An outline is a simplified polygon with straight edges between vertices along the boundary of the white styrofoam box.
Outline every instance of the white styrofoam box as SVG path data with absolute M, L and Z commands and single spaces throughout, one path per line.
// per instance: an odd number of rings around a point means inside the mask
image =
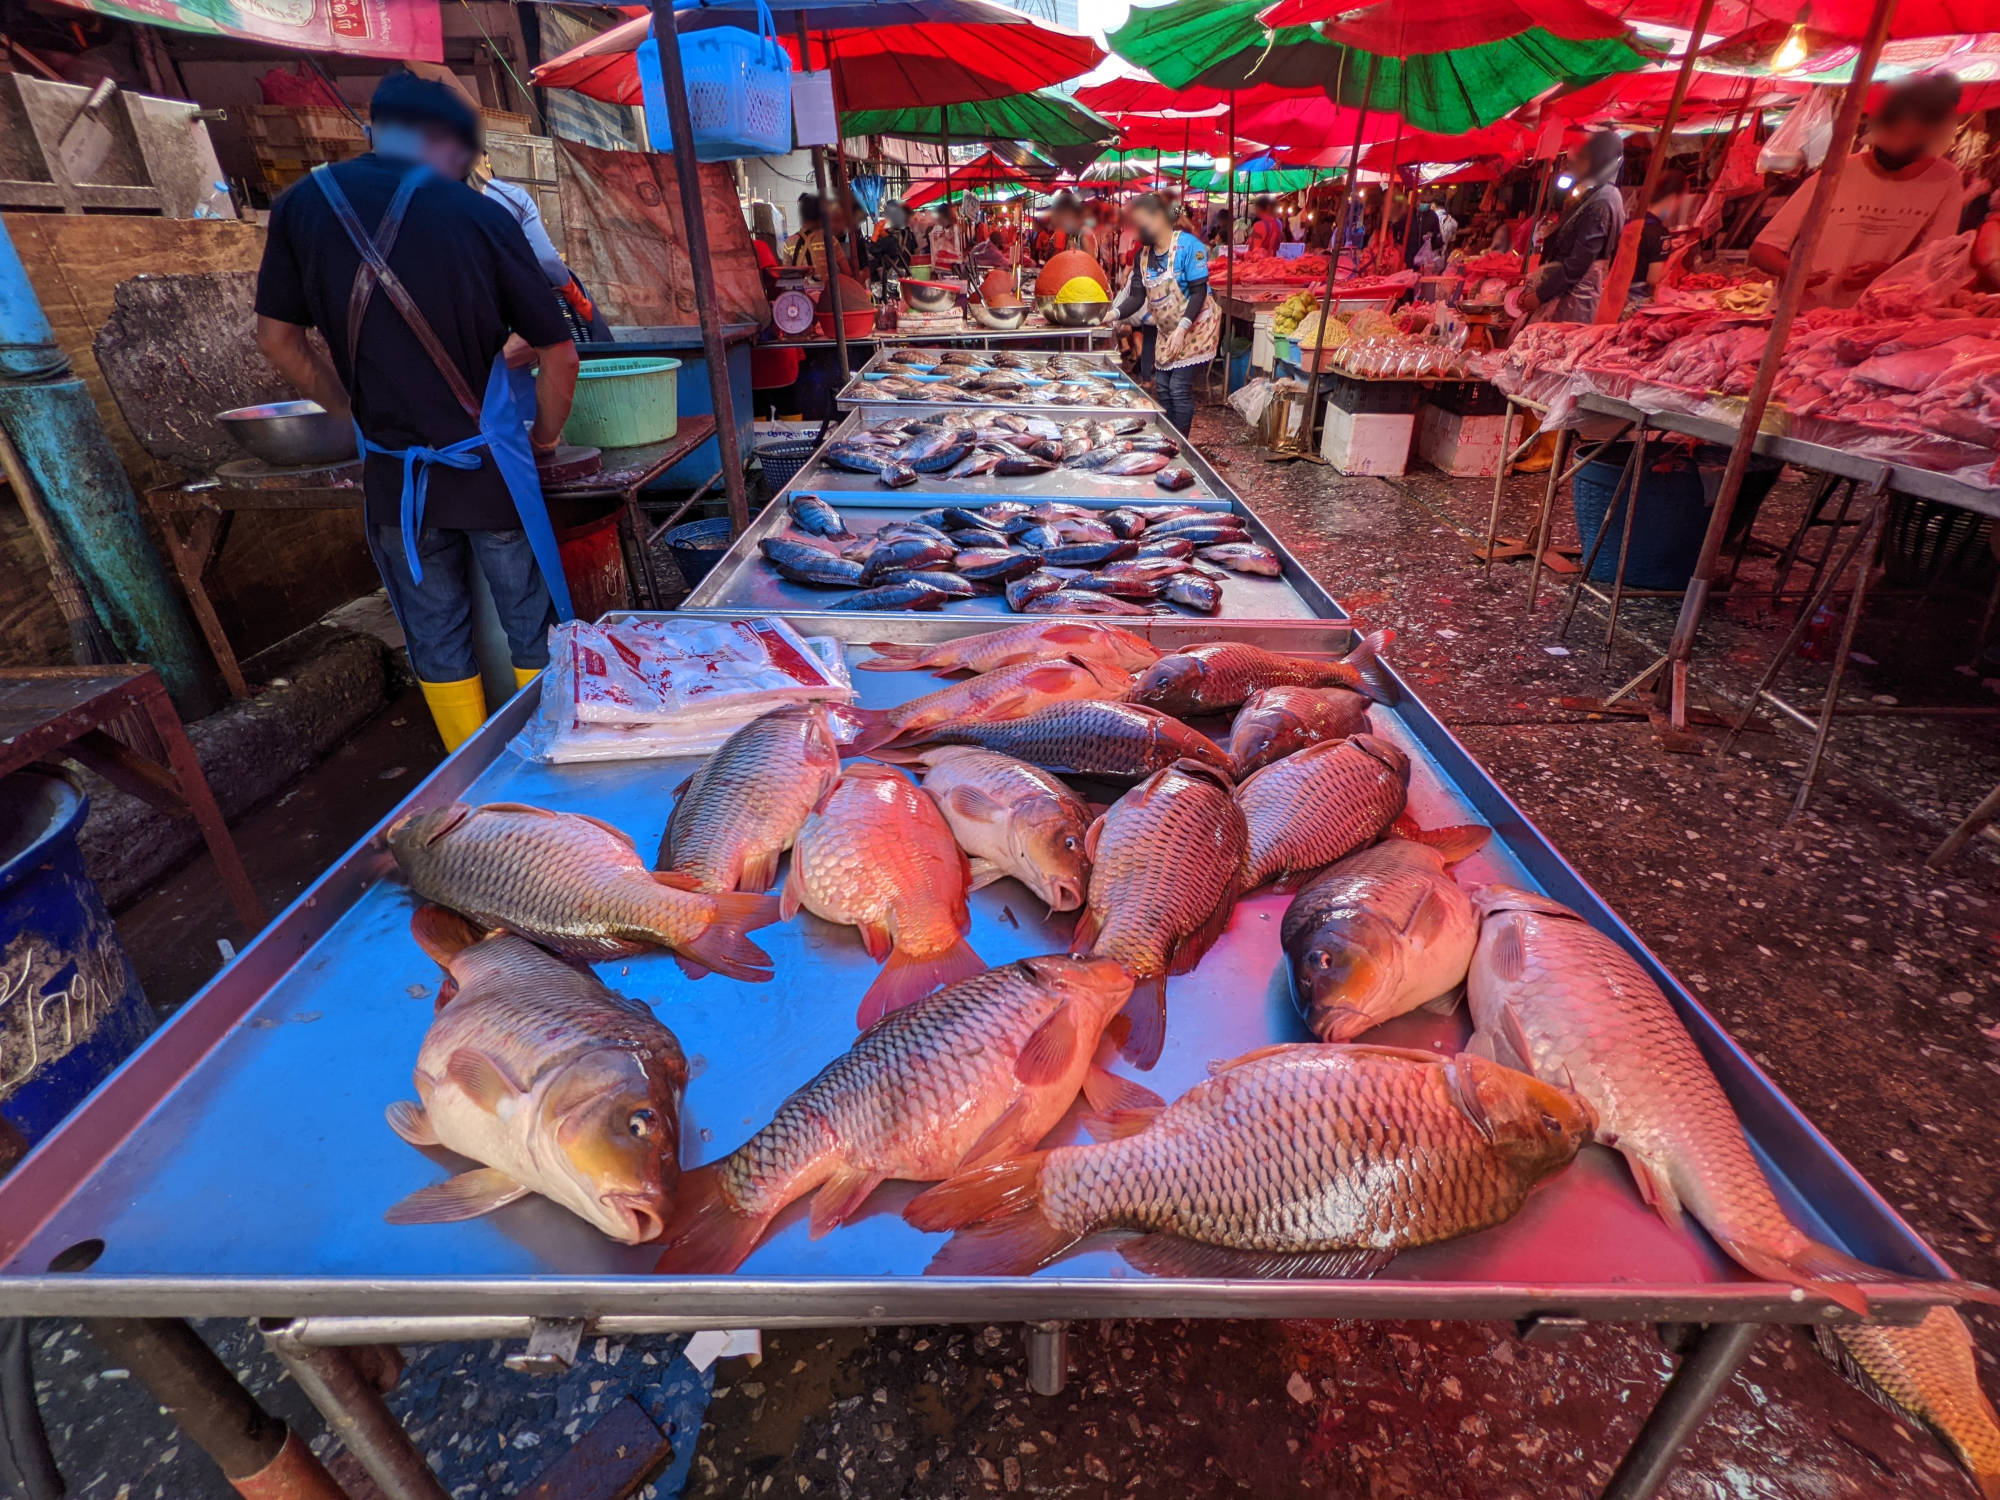
M 1415 445 L 1416 457 L 1450 476 L 1493 477 L 1513 443 L 1519 441 L 1520 414 L 1513 412 L 1501 414 L 1466 416 L 1426 403 L 1418 409 Z
M 1273 329 L 1274 314 L 1270 312 L 1260 312 L 1254 318 L 1250 363 L 1252 368 L 1268 372 L 1273 368 L 1275 355 Z
M 1321 457 L 1342 474 L 1396 476 L 1406 473 L 1416 421 L 1415 414 L 1352 413 L 1329 402 L 1326 411 L 1320 451 Z

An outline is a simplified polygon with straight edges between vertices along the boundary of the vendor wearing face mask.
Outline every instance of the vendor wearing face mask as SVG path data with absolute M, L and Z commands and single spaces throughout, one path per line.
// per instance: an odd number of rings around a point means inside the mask
M 1545 263 L 1521 294 L 1520 306 L 1535 321 L 1591 323 L 1596 313 L 1610 261 L 1615 254 L 1625 222 L 1623 202 L 1617 186 L 1623 159 L 1623 142 L 1615 132 L 1605 131 L 1590 135 L 1574 152 L 1569 166 L 1574 180 L 1570 198 L 1544 247 Z
M 1868 147 L 1848 161 L 1815 246 L 1801 306 L 1851 306 L 1882 271 L 1924 245 L 1957 231 L 1963 193 L 1957 168 L 1936 154 L 1936 147 L 1958 113 L 1961 89 L 1955 77 L 1942 73 L 1921 75 L 1894 86 L 1868 129 Z M 1752 246 L 1751 262 L 1775 277 L 1782 277 L 1791 264 L 1791 251 L 1821 180 L 1816 173 L 1784 204 Z

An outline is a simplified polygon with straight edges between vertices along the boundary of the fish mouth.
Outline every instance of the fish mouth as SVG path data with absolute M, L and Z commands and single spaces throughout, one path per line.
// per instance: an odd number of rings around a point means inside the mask
M 1048 879 L 1047 896 L 1052 913 L 1075 910 L 1081 907 L 1084 898 L 1081 882 L 1070 878 L 1058 876 Z
M 1364 1011 L 1345 1007 L 1317 1010 L 1310 1027 L 1321 1042 L 1328 1043 L 1348 1042 L 1375 1028 L 1377 1021 Z
M 620 1237 L 625 1243 L 636 1245 L 655 1240 L 663 1233 L 665 1222 L 660 1210 L 647 1195 L 621 1193 L 603 1195 L 599 1200 L 613 1218 L 621 1222 L 624 1231 Z

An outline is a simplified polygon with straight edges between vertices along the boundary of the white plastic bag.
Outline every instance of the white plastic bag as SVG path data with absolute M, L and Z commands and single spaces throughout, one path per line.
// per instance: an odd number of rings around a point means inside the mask
M 1273 383 L 1270 377 L 1258 376 L 1228 395 L 1227 400 L 1253 429 L 1260 427 L 1273 396 Z
M 1831 141 L 1835 109 L 1835 88 L 1814 86 L 1801 102 L 1790 111 L 1758 153 L 1757 171 L 1786 174 L 1805 169 L 1816 170 L 1824 160 Z

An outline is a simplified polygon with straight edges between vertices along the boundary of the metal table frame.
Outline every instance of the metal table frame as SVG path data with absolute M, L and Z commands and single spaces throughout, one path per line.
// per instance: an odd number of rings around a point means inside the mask
M 1050 405 L 1027 401 L 928 402 L 882 398 L 871 394 L 872 377 L 895 371 L 892 348 L 884 347 L 852 375 L 835 397 L 836 410 L 881 409 L 917 415 L 997 409 L 1047 416 L 1060 422 L 1109 416 L 1160 415 L 1161 409 L 1143 382 L 1126 373 L 1116 351 L 1067 353 L 1062 357 L 1086 361 L 1121 376 L 1128 387 L 1144 399 L 1139 406 Z M 915 339 L 906 347 L 925 348 L 925 341 Z
M 989 347 L 995 343 L 1030 343 L 1039 340 L 1060 342 L 1066 352 L 1078 352 L 1071 345 L 1086 351 L 1114 342 L 1111 323 L 1080 327 L 1057 327 L 1052 325 L 1000 331 L 967 324 L 962 331 L 936 332 L 872 332 L 865 337 L 847 340 L 849 348 L 864 346 L 892 347 L 943 344 L 958 347 Z M 778 338 L 756 344 L 759 349 L 831 350 L 837 346 L 832 338 Z

